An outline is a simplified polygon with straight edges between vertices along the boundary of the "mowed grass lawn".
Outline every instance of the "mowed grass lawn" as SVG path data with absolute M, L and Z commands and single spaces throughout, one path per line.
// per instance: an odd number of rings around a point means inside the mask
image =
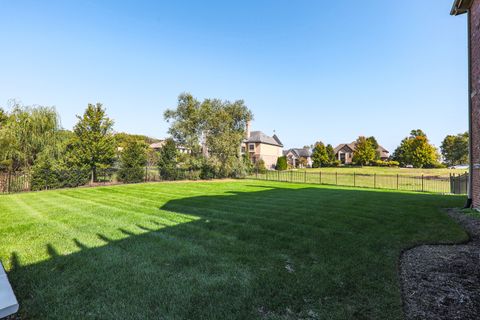
M 402 304 L 397 272 L 397 263 L 402 250 L 421 243 L 451 243 L 467 240 L 467 235 L 440 208 L 462 206 L 463 197 L 320 186 L 244 180 L 242 181 L 157 183 L 50 191 L 0 196 L 0 258 L 4 264 L 21 306 L 20 313 L 23 319 L 364 319 L 402 319 Z
M 421 176 L 432 176 L 447 177 L 451 174 L 460 175 L 465 174 L 469 169 L 454 169 L 442 168 L 438 169 L 432 168 L 412 168 L 390 167 L 384 167 L 366 166 L 362 167 L 348 166 L 344 166 L 342 167 L 329 167 L 317 168 L 299 169 L 295 171 L 299 171 L 316 172 L 321 171 L 327 173 L 334 173 L 336 172 L 346 174 L 353 174 L 354 172 L 358 174 L 366 174 L 389 175 Z

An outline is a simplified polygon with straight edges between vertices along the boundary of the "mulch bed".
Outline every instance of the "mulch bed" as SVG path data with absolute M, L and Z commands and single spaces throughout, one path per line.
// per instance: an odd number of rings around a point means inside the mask
M 462 226 L 470 236 L 471 240 L 467 244 L 451 245 L 424 245 L 416 247 L 403 253 L 400 260 L 400 274 L 402 289 L 404 308 L 406 319 L 446 319 L 450 320 L 457 319 L 467 320 L 472 319 L 480 319 L 480 220 L 466 215 L 455 209 L 449 209 L 448 214 Z

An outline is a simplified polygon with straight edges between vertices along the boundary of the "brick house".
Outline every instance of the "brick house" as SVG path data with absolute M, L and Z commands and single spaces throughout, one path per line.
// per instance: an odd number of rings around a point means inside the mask
M 470 165 L 469 169 L 470 175 L 469 182 L 467 207 L 473 206 L 475 208 L 480 208 L 480 0 L 455 0 L 452 8 L 450 14 L 455 16 L 463 14 L 467 14 L 468 42 L 468 65 L 469 73 L 468 77 L 469 117 L 469 159 Z
M 355 141 L 351 143 L 346 143 L 340 144 L 334 149 L 335 157 L 342 164 L 351 164 L 353 161 L 353 155 L 356 147 L 356 143 Z M 389 159 L 389 151 L 379 145 L 377 149 L 377 153 L 379 154 L 380 160 L 381 160 L 385 161 Z
M 282 151 L 283 145 L 279 139 L 275 134 L 273 136 L 269 136 L 260 131 L 250 131 L 250 123 L 248 123 L 246 130 L 246 136 L 243 142 L 241 149 L 242 154 L 248 153 L 249 158 L 250 158 L 253 164 L 260 160 L 264 160 L 266 169 L 275 169 L 278 157 L 282 156 Z

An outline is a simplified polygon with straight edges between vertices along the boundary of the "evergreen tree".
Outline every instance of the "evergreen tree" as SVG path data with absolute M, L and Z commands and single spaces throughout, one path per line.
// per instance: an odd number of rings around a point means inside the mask
M 173 139 L 169 138 L 165 142 L 164 146 L 160 150 L 158 158 L 158 166 L 161 178 L 165 180 L 175 180 L 177 177 L 177 152 L 176 145 Z
M 288 166 L 287 160 L 286 156 L 280 156 L 282 157 L 278 157 L 276 165 L 276 169 L 280 171 L 287 170 Z
M 115 157 L 115 143 L 113 135 L 113 120 L 107 117 L 105 110 L 99 102 L 95 105 L 89 103 L 82 117 L 77 116 L 78 121 L 74 128 L 75 140 L 72 155 L 79 166 L 88 166 L 91 176 L 91 182 L 97 181 L 97 172 L 99 168 L 107 168 L 113 164 Z
M 120 158 L 120 168 L 118 174 L 119 179 L 124 182 L 131 183 L 135 183 L 144 181 L 145 168 L 147 161 L 147 156 L 146 151 L 147 145 L 143 142 L 136 140 L 130 139 L 125 142 L 125 146 L 121 153 Z
M 312 156 L 312 164 L 313 168 L 317 168 L 326 166 L 330 165 L 331 161 L 329 158 L 329 154 L 327 153 L 327 149 L 323 143 L 324 142 L 318 141 L 315 145 L 313 149 Z
M 332 165 L 337 161 L 335 156 L 335 152 L 333 146 L 330 144 L 329 143 L 326 147 L 326 150 L 329 162 L 329 165 Z

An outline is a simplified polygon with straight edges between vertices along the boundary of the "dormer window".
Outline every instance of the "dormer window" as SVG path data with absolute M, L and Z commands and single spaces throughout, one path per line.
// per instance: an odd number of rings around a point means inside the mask
M 254 151 L 255 149 L 255 145 L 253 144 L 249 144 L 249 151 Z

